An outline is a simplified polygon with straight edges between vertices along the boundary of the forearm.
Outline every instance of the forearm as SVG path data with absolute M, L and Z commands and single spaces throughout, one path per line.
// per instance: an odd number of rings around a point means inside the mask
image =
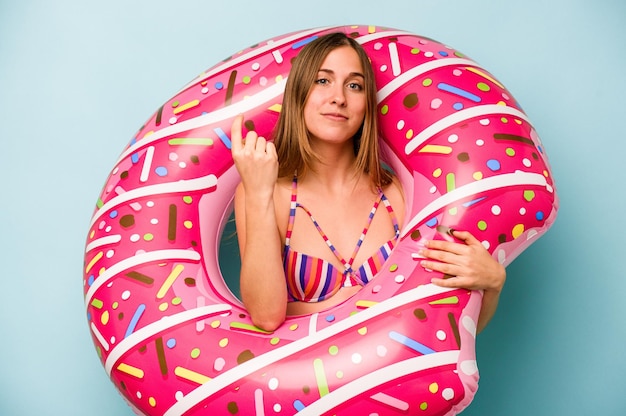
M 480 333 L 487 325 L 493 317 L 497 309 L 498 304 L 500 295 L 500 291 L 496 290 L 485 290 L 483 293 L 482 306 L 479 315 L 477 326 L 477 332 Z
M 245 224 L 246 234 L 245 245 L 242 251 L 242 263 L 240 279 L 240 285 L 242 300 L 256 326 L 268 331 L 273 331 L 284 321 L 286 312 L 287 294 L 281 255 L 281 241 L 276 222 L 273 202 L 271 198 L 266 200 L 247 197 L 245 207 Z

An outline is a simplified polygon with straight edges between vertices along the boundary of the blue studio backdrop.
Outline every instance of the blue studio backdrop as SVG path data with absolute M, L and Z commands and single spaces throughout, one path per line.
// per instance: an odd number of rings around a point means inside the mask
M 0 206 L 0 262 L 2 281 L 0 296 L 0 415 L 129 415 L 133 414 L 103 372 L 89 334 L 82 295 L 82 267 L 85 239 L 95 200 L 115 160 L 136 129 L 167 99 L 199 73 L 245 47 L 276 35 L 312 27 L 351 24 L 371 24 L 402 29 L 447 43 L 477 61 L 505 84 L 525 109 L 541 137 L 553 169 L 561 206 L 555 225 L 508 268 L 508 278 L 497 315 L 477 340 L 477 355 L 481 376 L 479 392 L 464 415 L 625 415 L 626 331 L 626 276 L 622 264 L 625 197 L 623 191 L 626 142 L 623 137 L 626 51 L 625 4 L 622 0 L 530 0 L 516 3 L 493 0 L 397 1 L 350 0 L 301 3 L 285 0 L 212 2 L 196 0 L 169 1 L 105 2 L 27 0 L 19 2 L 0 1 L 0 173 L 3 194 Z

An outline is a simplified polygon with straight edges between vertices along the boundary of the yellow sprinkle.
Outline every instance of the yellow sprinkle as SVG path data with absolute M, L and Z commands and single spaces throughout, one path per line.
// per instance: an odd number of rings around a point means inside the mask
M 407 140 L 408 139 L 412 139 L 413 137 L 413 131 L 412 129 L 408 129 L 405 136 Z
M 152 407 L 156 407 L 156 399 L 154 397 L 150 397 L 148 400 L 150 406 Z
M 101 316 L 101 322 L 104 326 L 105 325 L 109 322 L 110 314 L 109 316 L 109 311 L 104 311 L 102 315 Z
M 427 145 L 425 146 L 419 150 L 419 153 L 429 153 L 444 154 L 448 154 L 452 153 L 452 147 L 448 146 L 436 145 Z
M 443 305 L 458 304 L 459 300 L 457 296 L 451 296 L 453 297 L 449 297 L 441 299 L 439 299 L 428 303 L 431 305 Z
M 375 33 L 376 31 L 376 27 L 372 25 L 371 25 L 369 26 L 368 27 L 368 33 Z
M 483 177 L 483 173 L 478 171 L 476 172 L 474 172 L 473 175 L 472 175 L 475 180 L 481 180 Z
M 211 380 L 210 378 L 204 375 L 188 369 L 179 366 L 174 369 L 174 374 L 184 379 L 194 382 L 198 384 L 203 384 Z
M 298 324 L 293 324 L 288 328 L 293 331 L 294 331 L 298 328 Z
M 379 302 L 364 300 L 359 300 L 356 302 L 356 306 L 359 308 L 368 308 L 376 305 Z
M 160 304 L 158 308 L 162 312 L 166 311 L 169 305 L 167 302 L 164 302 Z
M 504 87 L 502 84 L 492 77 L 484 72 L 474 67 L 466 67 L 466 71 L 467 70 L 481 76 L 486 79 L 487 79 L 492 82 L 499 86 L 500 88 L 504 89 Z
M 223 348 L 227 346 L 229 341 L 228 338 L 224 338 L 220 340 L 218 344 L 219 344 L 219 346 Z
M 267 334 L 271 332 L 265 331 L 253 325 L 239 322 L 231 322 L 230 327 L 232 329 L 236 329 L 250 331 L 254 332 Z
M 522 235 L 525 229 L 524 225 L 522 224 L 518 224 L 516 225 L 515 225 L 512 231 L 512 235 L 514 239 L 520 237 L 518 236 Z
M 95 234 L 95 230 L 92 230 L 90 233 L 89 238 L 91 239 L 93 238 Z
M 440 168 L 438 168 L 433 171 L 433 177 L 437 178 L 441 176 L 442 172 L 442 169 Z
M 98 260 L 99 261 L 103 256 L 103 252 L 100 252 L 96 254 L 96 255 L 88 264 L 85 270 L 85 273 L 88 273 Z
M 366 335 L 367 333 L 367 327 L 363 327 L 359 329 L 358 328 L 358 333 L 361 335 Z
M 138 368 L 128 365 L 124 363 L 120 363 L 117 368 L 118 370 L 135 377 L 141 379 L 144 377 L 144 371 Z
M 200 103 L 198 99 L 189 102 L 181 106 L 176 107 L 172 112 L 176 115 L 188 109 L 192 108 L 196 106 Z
M 268 109 L 275 112 L 280 113 L 282 109 L 282 105 L 280 104 L 275 104 L 271 106 Z
M 211 322 L 210 326 L 215 329 L 216 328 L 220 327 L 221 323 L 219 320 L 216 320 Z
M 438 392 L 439 388 L 438 384 L 436 382 L 429 385 L 429 391 L 434 394 Z
M 322 397 L 329 394 L 329 388 L 324 369 L 323 363 L 321 359 L 315 359 L 313 363 L 314 367 L 314 371 L 318 386 L 320 397 Z
M 170 274 L 161 287 L 156 295 L 158 299 L 162 299 L 170 288 L 176 279 L 177 279 L 184 269 L 184 265 L 176 265 Z

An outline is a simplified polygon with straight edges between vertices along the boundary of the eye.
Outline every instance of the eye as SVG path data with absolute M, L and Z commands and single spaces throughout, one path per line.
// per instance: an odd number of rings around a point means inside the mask
M 319 78 L 314 82 L 317 84 L 321 85 L 325 85 L 329 83 L 329 80 L 325 78 Z
M 362 84 L 356 82 L 352 82 L 347 85 L 348 89 L 356 91 L 363 91 L 364 88 Z

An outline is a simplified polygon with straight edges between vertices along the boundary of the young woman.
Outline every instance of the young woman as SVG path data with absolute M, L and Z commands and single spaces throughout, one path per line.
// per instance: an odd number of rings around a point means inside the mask
M 313 313 L 344 302 L 371 280 L 392 249 L 404 219 L 404 202 L 399 182 L 380 164 L 376 110 L 376 90 L 373 73 L 368 57 L 358 43 L 341 32 L 319 37 L 304 48 L 294 61 L 285 89 L 282 110 L 272 142 L 251 132 L 242 138 L 242 115 L 233 122 L 231 135 L 233 159 L 242 179 L 235 195 L 235 216 L 242 261 L 240 284 L 242 300 L 256 326 L 271 332 L 284 322 L 286 316 Z M 430 240 L 420 253 L 424 258 L 421 266 L 456 277 L 445 279 L 433 279 L 433 283 L 447 287 L 485 290 L 478 328 L 483 329 L 495 312 L 499 295 L 505 280 L 505 270 L 469 232 L 454 231 L 454 236 L 466 244 Z

